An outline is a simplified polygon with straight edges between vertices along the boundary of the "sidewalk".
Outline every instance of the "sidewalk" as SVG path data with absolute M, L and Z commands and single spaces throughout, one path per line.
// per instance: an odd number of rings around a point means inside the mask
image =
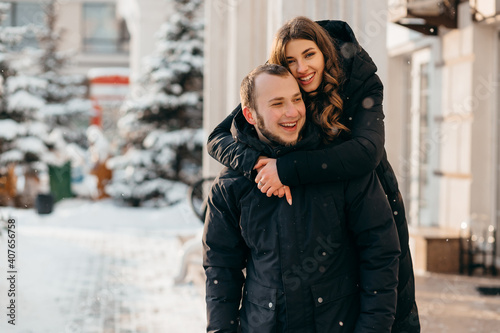
M 422 330 L 423 333 L 467 333 L 471 332 L 484 333 L 500 332 L 500 295 L 492 296 L 482 296 L 475 288 L 479 286 L 500 287 L 500 278 L 490 278 L 475 276 L 471 277 L 460 275 L 432 274 L 416 275 L 416 294 Z
M 202 228 L 201 224 L 193 218 L 187 205 L 180 205 L 170 209 L 139 209 L 116 207 L 108 202 L 89 202 L 69 200 L 60 204 L 51 215 L 39 216 L 31 210 L 12 212 L 18 224 L 17 247 L 16 326 L 7 324 L 7 307 L 8 301 L 6 273 L 7 254 L 4 236 L 0 241 L 0 332 L 31 333 L 127 333 L 205 332 L 205 306 L 200 287 L 191 283 L 174 287 L 173 280 L 179 263 L 180 235 L 188 236 Z
M 204 333 L 206 323 L 202 267 L 192 267 L 186 283 L 176 286 L 172 282 L 177 271 L 182 240 L 200 231 L 201 225 L 192 214 L 188 206 L 183 204 L 167 209 L 156 209 L 117 207 L 108 202 L 92 202 L 69 200 L 59 204 L 51 215 L 39 216 L 32 210 L 12 210 L 18 226 L 16 259 L 18 266 L 16 305 L 16 326 L 7 324 L 7 257 L 5 235 L 0 240 L 0 326 L 0 332 L 30 333 Z M 417 298 L 423 333 L 465 333 L 472 332 L 485 333 L 500 332 L 500 296 L 482 296 L 475 290 L 477 286 L 500 286 L 500 279 L 436 274 L 416 275 Z M 6 208 L 0 207 L 0 213 Z

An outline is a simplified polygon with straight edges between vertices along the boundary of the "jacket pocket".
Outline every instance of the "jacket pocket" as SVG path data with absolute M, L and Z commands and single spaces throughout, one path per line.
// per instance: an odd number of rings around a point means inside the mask
M 311 289 L 315 304 L 315 308 L 314 313 L 316 330 L 318 333 L 323 332 L 333 333 L 334 332 L 353 332 L 355 324 L 360 312 L 359 297 L 359 281 L 356 273 L 352 272 L 331 279 L 327 282 L 320 283 L 312 286 Z
M 311 287 L 312 292 L 315 302 L 315 306 L 321 306 L 330 302 L 335 301 L 345 296 L 355 293 L 359 292 L 359 281 L 356 273 L 351 272 L 334 278 L 330 279 L 326 282 L 316 284 Z
M 251 280 L 247 280 L 245 283 L 242 306 L 240 310 L 240 317 L 242 332 L 257 332 L 261 333 L 270 332 L 274 332 L 276 323 L 276 311 L 277 289 L 270 288 L 262 286 Z

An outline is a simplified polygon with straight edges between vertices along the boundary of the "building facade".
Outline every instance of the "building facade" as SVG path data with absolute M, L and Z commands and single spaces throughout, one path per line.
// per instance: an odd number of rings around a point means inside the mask
M 254 67 L 265 62 L 274 33 L 286 20 L 298 15 L 304 15 L 316 20 L 327 19 L 338 19 L 347 21 L 356 33 L 360 43 L 370 54 L 379 68 L 379 74 L 385 86 L 384 108 L 386 115 L 386 148 L 389 159 L 396 173 L 407 209 L 406 214 L 411 227 L 411 242 L 416 270 L 459 272 L 460 243 L 458 238 L 465 228 L 481 229 L 476 234 L 483 247 L 491 246 L 492 237 L 487 231 L 490 225 L 498 229 L 500 217 L 500 127 L 498 98 L 500 57 L 498 0 L 433 1 L 413 0 L 364 1 L 320 0 L 264 1 L 214 0 L 207 2 L 205 10 L 206 24 L 204 127 L 208 134 L 239 102 L 239 85 L 242 78 Z M 214 175 L 221 169 L 221 165 L 205 154 L 204 175 Z
M 55 0 L 54 4 L 57 17 L 55 24 L 55 30 L 60 33 L 61 37 L 57 50 L 70 54 L 70 63 L 61 71 L 66 74 L 77 74 L 84 75 L 88 78 L 89 86 L 89 97 L 92 101 L 93 107 L 93 114 L 88 123 L 100 125 L 108 137 L 112 138 L 116 133 L 116 124 L 120 106 L 129 92 L 128 88 L 130 56 L 130 43 L 131 39 L 127 25 L 119 10 L 117 0 Z M 12 0 L 9 12 L 3 24 L 14 26 L 44 26 L 48 9 L 48 1 Z M 37 47 L 37 39 L 34 34 L 19 44 L 19 49 L 28 46 Z M 107 86 L 103 85 L 103 80 L 107 82 Z
M 72 63 L 67 70 L 72 73 L 87 74 L 89 69 L 97 67 L 129 67 L 129 44 L 130 36 L 125 22 L 117 13 L 117 0 L 67 0 L 54 2 L 58 16 L 55 28 L 62 33 L 59 50 L 73 53 Z M 15 26 L 31 25 L 44 25 L 46 1 L 10 0 L 11 6 L 9 15 L 3 24 Z M 36 43 L 34 36 L 26 43 Z
M 155 34 L 161 25 L 172 11 L 172 2 L 167 0 L 54 0 L 58 16 L 55 28 L 62 32 L 61 42 L 59 46 L 59 50 L 73 53 L 72 63 L 68 70 L 69 72 L 88 75 L 89 70 L 96 68 L 130 68 L 132 82 L 140 75 L 143 58 L 154 51 L 156 39 Z M 11 10 L 6 21 L 6 25 L 18 26 L 30 24 L 44 25 L 44 12 L 47 1 L 25 0 L 11 0 Z
M 441 1 L 397 1 L 389 1 L 389 18 L 400 25 L 388 24 L 388 44 L 389 66 L 385 109 L 387 125 L 386 140 L 390 158 L 397 175 L 407 207 L 407 214 L 412 230 L 414 251 L 418 268 L 427 270 L 431 264 L 430 240 L 441 239 L 443 244 L 449 243 L 470 227 L 481 247 L 491 247 L 493 240 L 490 226 L 498 229 L 500 218 L 499 106 L 498 102 L 500 46 L 499 42 L 500 22 L 498 1 L 490 0 L 450 1 L 449 11 L 442 7 Z M 449 265 L 445 270 L 452 272 L 457 271 L 457 263 L 459 244 L 454 241 L 455 245 L 437 246 L 438 251 L 448 251 L 436 265 Z

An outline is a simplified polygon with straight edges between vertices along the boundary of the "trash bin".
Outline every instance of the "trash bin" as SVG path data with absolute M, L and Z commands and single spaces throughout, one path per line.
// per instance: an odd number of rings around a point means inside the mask
M 69 198 L 73 197 L 71 189 L 71 166 L 70 161 L 61 166 L 49 165 L 49 173 L 50 191 L 53 197 L 54 202 L 58 201 L 65 198 Z
M 38 213 L 39 214 L 48 214 L 52 213 L 53 209 L 54 201 L 53 196 L 50 194 L 38 194 L 36 198 L 35 206 Z

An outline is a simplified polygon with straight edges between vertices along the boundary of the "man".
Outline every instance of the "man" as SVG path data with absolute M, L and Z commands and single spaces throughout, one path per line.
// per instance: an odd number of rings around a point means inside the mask
M 316 332 L 390 332 L 395 315 L 399 243 L 391 210 L 376 176 L 372 173 L 359 179 L 343 182 L 304 185 L 292 188 L 293 206 L 278 197 L 267 197 L 251 181 L 235 171 L 225 168 L 214 183 L 210 192 L 203 240 L 207 306 L 208 332 Z M 294 149 L 313 149 L 322 143 L 316 128 L 305 122 L 305 107 L 297 82 L 285 68 L 277 65 L 264 65 L 255 69 L 243 80 L 240 92 L 243 116 L 236 117 L 232 128 L 233 136 L 268 156 L 275 157 Z

